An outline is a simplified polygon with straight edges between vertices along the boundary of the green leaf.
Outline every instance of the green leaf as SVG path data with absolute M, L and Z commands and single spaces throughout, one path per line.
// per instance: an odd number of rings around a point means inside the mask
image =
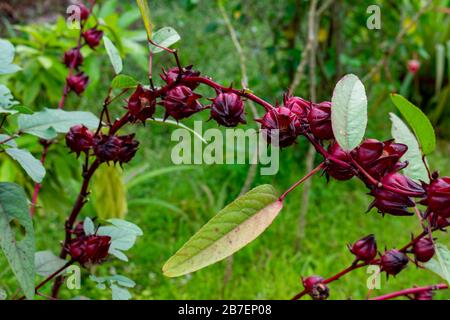
M 86 217 L 83 222 L 83 229 L 86 235 L 91 235 L 95 234 L 95 226 L 93 220 L 88 217 Z
M 174 277 L 183 275 L 198 270 L 221 260 L 231 255 L 258 237 L 272 222 L 282 208 L 282 202 L 277 201 L 276 190 L 270 185 L 261 185 L 251 190 L 231 203 L 223 209 L 206 224 L 180 249 L 167 261 L 163 267 L 163 274 L 169 277 Z
M 111 87 L 114 89 L 122 89 L 133 88 L 137 86 L 138 84 L 137 80 L 136 80 L 130 76 L 121 74 L 122 75 L 118 75 L 112 80 L 111 85 Z
M 147 35 L 148 39 L 152 38 L 152 27 L 150 14 L 150 10 L 148 5 L 147 0 L 136 0 L 137 3 L 143 20 Z
M 421 180 L 427 182 L 429 179 L 426 167 L 422 159 L 422 154 L 418 143 L 414 135 L 407 126 L 398 116 L 393 113 L 389 113 L 392 124 L 391 132 L 393 137 L 397 143 L 401 143 L 407 145 L 408 149 L 402 158 L 403 161 L 408 161 L 408 166 L 404 170 L 405 174 L 411 178 L 417 180 Z
M 367 98 L 364 86 L 358 77 L 352 74 L 348 74 L 337 83 L 333 93 L 332 100 L 331 116 L 333 133 L 338 143 L 343 150 L 350 151 L 360 144 L 364 136 L 367 124 Z
M 112 300 L 128 300 L 132 297 L 129 291 L 126 289 L 113 284 L 110 287 L 112 291 Z
M 97 127 L 99 123 L 99 119 L 90 112 L 80 111 L 66 111 L 58 109 L 44 109 L 44 111 L 37 112 L 31 115 L 25 115 L 23 114 L 18 117 L 18 123 L 20 131 L 34 135 L 44 139 L 51 139 L 55 137 L 57 133 L 67 133 L 71 127 L 78 124 L 82 124 L 91 129 L 93 129 Z
M 133 247 L 138 236 L 144 235 L 142 231 L 139 227 L 132 223 L 124 220 L 118 219 L 111 219 L 107 220 L 111 225 L 107 226 L 102 226 L 98 229 L 97 234 L 102 235 L 111 236 L 111 244 L 109 249 L 109 253 L 113 255 L 117 258 L 124 261 L 128 261 L 128 259 L 122 251 L 126 251 Z
M 35 253 L 34 261 L 37 274 L 44 277 L 48 277 L 61 268 L 68 262 L 56 256 L 53 252 L 49 251 L 40 251 Z
M 14 98 L 9 89 L 4 85 L 0 84 L 0 113 L 8 113 L 12 114 L 17 113 L 17 111 L 13 109 L 9 109 L 13 106 L 18 104 L 18 102 L 14 100 Z
M 176 30 L 170 27 L 163 27 L 157 31 L 153 34 L 152 41 L 161 46 L 167 48 L 179 41 L 181 39 L 180 35 L 176 32 Z M 153 53 L 157 53 L 162 51 L 164 50 L 151 44 L 149 44 L 150 49 Z
M 435 257 L 423 265 L 427 268 L 440 276 L 450 284 L 450 252 L 448 248 L 444 245 L 437 242 L 435 246 L 436 250 L 436 254 L 437 260 Z
M 0 75 L 5 74 L 9 74 L 14 73 L 22 69 L 18 66 L 12 63 L 14 58 L 15 52 L 14 46 L 12 45 L 10 41 L 2 39 L 0 39 Z
M 46 171 L 41 162 L 32 155 L 29 151 L 21 149 L 13 148 L 8 148 L 4 150 L 8 155 L 19 163 L 25 171 L 35 182 L 40 183 L 43 179 L 45 175 Z
M 1 142 L 7 140 L 11 138 L 9 135 L 1 134 L 0 135 L 0 145 L 3 144 L 5 145 L 13 148 L 17 148 L 17 144 L 15 140 L 10 140 L 6 142 L 3 143 Z
M 410 102 L 402 96 L 398 94 L 391 94 L 391 99 L 394 104 L 401 113 L 403 117 L 411 128 L 415 134 L 418 140 L 422 150 L 423 154 L 427 155 L 434 151 L 436 144 L 436 140 L 435 133 L 430 121 L 426 115 L 416 106 Z
M 118 50 L 107 36 L 103 36 L 104 44 L 107 53 L 109 57 L 114 69 L 116 74 L 118 74 L 122 71 L 123 67 L 123 63 Z
M 24 292 L 25 296 L 29 299 L 33 299 L 34 293 L 35 265 L 34 266 L 35 238 L 33 226 L 27 203 L 27 198 L 23 188 L 14 183 L 2 182 L 0 185 L 0 245 L 10 265 L 12 270 Z M 20 240 L 16 237 L 21 230 L 25 233 Z

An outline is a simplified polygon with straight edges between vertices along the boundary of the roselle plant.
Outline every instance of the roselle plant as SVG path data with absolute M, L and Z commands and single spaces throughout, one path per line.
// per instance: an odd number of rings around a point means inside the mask
M 139 150 L 139 142 L 135 134 L 123 134 L 121 130 L 152 122 L 157 108 L 164 108 L 164 120 L 171 118 L 178 122 L 201 112 L 209 112 L 212 120 L 225 127 L 234 127 L 251 121 L 245 111 L 246 101 L 250 100 L 264 109 L 264 116 L 255 120 L 265 130 L 267 142 L 282 148 L 293 147 L 299 136 L 304 136 L 324 160 L 280 196 L 271 185 L 258 186 L 229 204 L 197 232 L 162 268 L 165 276 L 174 277 L 193 272 L 228 257 L 258 237 L 273 221 L 281 211 L 288 195 L 303 182 L 319 172 L 327 179 L 345 180 L 358 179 L 365 185 L 372 200 L 367 210 L 374 208 L 383 215 L 406 216 L 416 215 L 423 231 L 402 247 L 380 250 L 375 235 L 369 234 L 349 245 L 349 253 L 354 255 L 354 263 L 328 278 L 318 275 L 303 276 L 301 282 L 303 288 L 293 299 L 309 295 L 314 299 L 322 300 L 332 296 L 331 283 L 354 270 L 371 265 L 379 267 L 379 272 L 395 277 L 411 264 L 430 269 L 449 281 L 450 256 L 447 248 L 436 241 L 435 233 L 442 231 L 450 224 L 450 179 L 430 170 L 425 157 L 435 149 L 435 133 L 429 121 L 421 111 L 400 95 L 392 94 L 392 100 L 408 124 L 391 113 L 393 140 L 364 139 L 367 122 L 367 99 L 363 83 L 353 74 L 345 76 L 337 84 L 330 101 L 314 102 L 286 93 L 281 104 L 272 105 L 249 90 L 223 86 L 189 65 L 182 65 L 176 50 L 168 48 L 180 39 L 175 30 L 167 27 L 153 33 L 146 1 L 138 1 L 148 38 L 149 50 L 148 80 L 141 82 L 121 73 L 123 63 L 112 41 L 105 35 L 101 25 L 87 26 L 94 2 L 88 7 L 80 4 L 80 33 L 77 46 L 64 53 L 63 60 L 69 71 L 59 107 L 27 115 L 19 114 L 19 131 L 3 135 L 0 144 L 4 151 L 20 163 L 36 182 L 31 207 L 33 212 L 45 172 L 43 165 L 45 157 L 38 161 L 25 150 L 17 149 L 14 140 L 25 134 L 33 134 L 41 139 L 45 154 L 59 133 L 65 133 L 65 144 L 75 157 L 83 158 L 82 185 L 64 225 L 64 238 L 58 258 L 48 251 L 35 253 L 33 226 L 24 190 L 16 184 L 0 182 L 0 244 L 24 292 L 20 299 L 32 299 L 45 286 L 52 282 L 51 298 L 58 298 L 64 279 L 64 271 L 74 264 L 84 268 L 108 262 L 112 256 L 127 261 L 124 251 L 129 250 L 143 231 L 133 223 L 118 219 L 101 220 L 88 218 L 80 221 L 80 214 L 88 201 L 91 180 L 101 166 L 126 166 Z M 96 49 L 103 42 L 116 74 L 104 99 L 99 118 L 87 112 L 66 112 L 62 110 L 68 94 L 82 95 L 90 81 L 82 69 L 84 57 L 79 49 L 84 45 Z M 126 288 L 134 287 L 134 281 L 120 275 L 99 278 L 91 274 L 90 278 L 100 288 L 111 287 L 114 299 L 129 299 L 130 295 Z M 418 299 L 431 299 L 433 291 L 448 289 L 447 282 L 423 287 L 414 287 L 375 298 L 381 300 L 402 296 Z M 173 56 L 176 65 L 162 71 L 159 87 L 153 76 L 153 57 L 161 51 Z M 19 113 L 11 96 L 7 95 L 0 111 L 8 116 Z M 116 119 L 111 118 L 110 107 L 124 98 L 123 113 Z M 16 225 L 23 226 L 26 234 L 25 239 L 16 242 L 14 231 Z M 9 47 L 7 72 L 17 71 L 18 67 L 12 64 L 13 50 Z M 203 97 L 195 91 L 200 86 L 211 87 L 211 96 Z M 35 272 L 45 276 L 44 280 L 35 286 Z

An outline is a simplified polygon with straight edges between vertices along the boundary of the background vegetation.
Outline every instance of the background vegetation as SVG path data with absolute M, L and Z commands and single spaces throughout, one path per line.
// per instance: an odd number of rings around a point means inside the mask
M 164 277 L 161 272 L 162 265 L 183 243 L 220 209 L 239 195 L 249 169 L 248 165 L 221 165 L 188 167 L 164 173 L 165 168 L 171 167 L 170 152 L 175 143 L 169 140 L 173 127 L 154 123 L 139 129 L 138 137 L 142 144 L 136 159 L 122 172 L 115 169 L 116 179 L 113 183 L 100 173 L 94 182 L 93 200 L 83 212 L 83 216 L 124 216 L 125 212 L 112 205 L 101 211 L 112 198 L 121 207 L 128 203 L 126 218 L 140 226 L 145 234 L 128 254 L 131 262 L 126 265 L 119 262 L 97 267 L 95 274 L 100 275 L 116 271 L 136 281 L 133 299 L 288 299 L 301 289 L 300 275 L 330 275 L 351 262 L 353 257 L 346 248 L 346 244 L 374 232 L 380 246 L 398 247 L 410 240 L 405 230 L 419 231 L 415 217 L 382 217 L 374 211 L 364 214 L 370 200 L 363 185 L 355 180 L 339 183 L 318 176 L 313 179 L 306 218 L 299 219 L 302 189 L 291 194 L 283 211 L 268 230 L 253 243 L 235 255 L 233 261 L 224 261 L 188 276 L 172 279 Z M 435 1 L 407 32 L 395 51 L 382 68 L 365 81 L 369 99 L 369 120 L 368 137 L 387 140 L 391 137 L 388 113 L 396 111 L 388 98 L 389 92 L 402 90 L 404 94 L 428 113 L 439 132 L 439 147 L 430 160 L 430 166 L 448 175 L 450 171 L 449 153 L 450 31 L 449 1 Z M 307 18 L 310 1 L 231 0 L 223 3 L 246 57 L 249 87 L 270 102 L 281 101 L 282 95 L 290 85 L 307 44 Z M 64 1 L 30 2 L 2 1 L 2 36 L 12 41 L 17 49 L 17 63 L 25 70 L 12 77 L 2 77 L 0 81 L 8 85 L 17 100 L 30 109 L 37 110 L 57 104 L 66 74 L 61 61 L 62 52 L 74 45 L 77 33 L 67 29 L 63 17 L 66 5 Z M 368 30 L 366 9 L 373 1 L 354 1 L 335 1 L 322 13 L 317 30 L 317 101 L 330 100 L 335 81 L 348 72 L 364 78 L 396 41 L 396 36 L 423 6 L 425 1 L 377 1 L 381 8 L 382 30 Z M 173 26 L 183 38 L 177 45 L 183 65 L 194 64 L 196 69 L 222 83 L 241 85 L 240 59 L 216 1 L 196 0 L 149 1 L 154 27 Z M 63 236 L 61 226 L 79 187 L 81 165 L 61 144 L 51 146 L 47 164 L 48 175 L 45 179 L 39 209 L 34 220 L 38 241 L 38 250 L 59 250 L 58 245 Z M 118 44 L 125 61 L 124 72 L 142 80 L 146 79 L 146 62 L 145 33 L 134 1 L 102 1 L 98 13 L 107 25 L 106 34 Z M 85 70 L 92 80 L 88 90 L 81 98 L 71 96 L 67 103 L 68 109 L 99 111 L 113 73 L 103 48 L 87 56 Z M 255 176 L 252 186 L 270 182 L 281 192 L 305 173 L 305 160 L 309 145 L 300 139 L 297 146 L 282 151 L 279 173 L 275 176 Z M 412 285 L 426 285 L 440 281 L 432 272 L 419 270 L 411 264 L 403 274 L 388 281 L 383 277 L 378 295 Z M 368 274 L 362 269 L 332 285 L 331 297 L 335 299 L 363 298 L 367 295 L 366 281 Z M 15 181 L 28 186 L 28 191 L 32 193 L 32 184 L 14 163 L 1 154 L 0 181 Z M 85 277 L 80 292 L 63 290 L 62 296 L 67 298 L 79 295 L 95 298 L 111 298 L 109 293 L 96 288 L 94 283 Z M 10 295 L 18 288 L 4 257 L 0 255 L 0 287 Z M 305 75 L 294 94 L 309 99 L 310 76 L 306 65 Z M 408 81 L 407 61 L 414 58 L 421 62 L 421 70 Z M 158 68 L 173 66 L 172 57 L 158 54 L 155 62 Z M 22 140 L 38 157 L 41 149 L 35 138 Z M 199 114 L 184 124 L 191 126 L 193 120 L 208 119 L 208 114 Z M 449 236 L 440 234 L 439 242 L 448 243 Z M 448 291 L 436 294 L 440 298 L 450 298 Z M 118 114 L 123 106 L 119 103 L 112 108 Z M 215 123 L 205 123 L 204 128 L 215 127 Z M 256 126 L 249 120 L 249 127 Z

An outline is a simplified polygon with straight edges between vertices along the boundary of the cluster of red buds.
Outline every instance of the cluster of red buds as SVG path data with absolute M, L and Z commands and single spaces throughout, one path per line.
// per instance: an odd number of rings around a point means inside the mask
M 71 233 L 77 236 L 67 244 L 65 248 L 66 252 L 69 254 L 73 261 L 80 263 L 80 265 L 84 266 L 88 266 L 101 263 L 107 258 L 109 249 L 111 243 L 111 239 L 109 236 L 91 235 L 86 235 L 83 229 L 83 223 L 80 221 Z
M 101 133 L 95 134 L 83 125 L 74 125 L 66 135 L 66 143 L 70 150 L 78 155 L 79 157 L 80 153 L 85 153 L 88 157 L 90 154 L 90 150 L 93 150 L 92 155 L 96 156 L 100 162 L 128 163 L 135 156 L 140 142 L 134 139 L 134 134 L 118 136 L 120 135 L 106 135 Z
M 80 68 L 84 60 L 81 49 L 84 45 L 88 45 L 91 49 L 95 49 L 99 44 L 103 36 L 103 32 L 95 27 L 83 31 L 84 25 L 91 13 L 89 9 L 83 4 L 81 3 L 76 5 L 80 8 L 80 24 L 81 32 L 78 46 L 70 49 L 65 52 L 63 61 L 69 70 L 69 74 L 66 79 L 66 85 L 68 89 L 74 92 L 78 95 L 82 94 L 85 90 L 89 82 L 89 78 Z

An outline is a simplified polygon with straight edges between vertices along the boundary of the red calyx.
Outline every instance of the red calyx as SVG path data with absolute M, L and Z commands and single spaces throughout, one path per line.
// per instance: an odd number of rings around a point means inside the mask
M 308 114 L 308 121 L 310 129 L 312 133 L 316 138 L 320 140 L 324 140 L 333 139 L 334 135 L 332 130 L 331 119 L 331 102 L 326 101 L 318 104 L 314 104 Z
M 212 100 L 211 111 L 211 118 L 218 122 L 221 125 L 228 127 L 235 127 L 240 123 L 244 124 L 246 123 L 245 119 L 244 104 L 240 96 L 234 93 L 230 92 L 220 92 L 216 98 Z
M 89 45 L 89 47 L 93 49 L 98 46 L 103 36 L 103 31 L 99 30 L 96 28 L 91 28 L 84 32 L 83 33 L 83 37 L 88 45 Z
M 308 115 L 311 109 L 311 102 L 308 101 L 300 97 L 293 97 L 285 96 L 284 99 L 284 106 L 292 111 L 298 118 L 302 124 L 304 124 L 308 123 Z
M 351 179 L 354 175 L 354 171 L 350 164 L 350 160 L 348 154 L 341 148 L 336 141 L 329 146 L 328 151 L 329 155 L 333 158 L 349 165 L 345 167 L 339 163 L 337 163 L 330 159 L 327 163 L 325 170 L 327 174 L 336 179 L 342 181 Z
M 170 115 L 177 121 L 191 116 L 191 115 L 200 111 L 204 109 L 201 104 L 198 100 L 201 96 L 193 92 L 189 87 L 182 85 L 178 85 L 172 89 L 167 92 L 162 103 L 166 110 L 164 118 L 167 119 Z
M 256 121 L 261 123 L 261 128 L 268 130 L 266 139 L 267 139 L 269 143 L 273 143 L 274 138 L 278 138 L 278 145 L 281 147 L 286 147 L 292 145 L 295 141 L 299 133 L 300 129 L 300 122 L 297 116 L 289 109 L 285 107 L 278 107 L 272 109 L 264 115 L 262 119 L 256 119 Z M 278 137 L 276 137 L 274 130 L 278 130 Z
M 108 251 L 111 243 L 111 238 L 107 236 L 90 235 L 88 236 L 84 235 L 76 238 L 70 242 L 66 248 L 66 250 L 72 258 L 75 261 L 79 262 L 82 266 L 86 266 L 94 264 L 98 264 L 104 261 L 108 255 Z
M 159 75 L 163 81 L 170 85 L 178 80 L 182 80 L 186 77 L 196 77 L 200 76 L 200 72 L 192 69 L 192 65 L 182 68 L 182 71 L 180 76 L 179 68 L 172 68 L 167 71 L 163 70 L 163 73 Z M 188 87 L 192 90 L 194 90 L 198 87 L 199 83 L 194 82 L 190 82 L 188 83 L 184 83 L 184 85 Z
M 440 217 L 444 219 L 450 218 L 450 177 L 444 177 L 442 178 L 437 178 L 432 180 L 430 184 L 423 184 L 426 191 L 426 198 L 419 203 L 428 206 L 427 213 L 435 213 L 435 218 Z
M 413 251 L 416 261 L 422 262 L 426 262 L 430 260 L 434 255 L 435 254 L 435 250 L 433 242 L 429 237 L 424 237 L 420 239 L 413 245 Z
M 65 138 L 66 144 L 72 152 L 76 152 L 77 156 L 82 152 L 88 153 L 92 147 L 94 143 L 94 135 L 88 128 L 83 125 L 76 125 L 71 127 Z
M 359 240 L 349 247 L 350 252 L 355 255 L 357 261 L 362 261 L 368 263 L 372 261 L 376 257 L 377 253 L 377 246 L 375 236 L 371 234 Z
M 85 90 L 89 81 L 89 77 L 81 71 L 79 74 L 73 75 L 67 77 L 66 80 L 68 87 L 78 95 L 82 94 Z
M 139 121 L 145 122 L 145 121 L 153 116 L 156 110 L 156 97 L 153 91 L 145 89 L 140 85 L 138 85 L 135 91 L 128 100 L 127 106 L 126 108 L 129 112 L 132 117 L 132 122 Z
M 72 48 L 64 53 L 64 64 L 69 68 L 78 68 L 83 62 L 83 57 L 79 49 L 77 48 Z
M 403 253 L 395 249 L 387 251 L 382 255 L 380 260 L 381 270 L 386 272 L 389 275 L 396 275 L 404 269 L 407 265 L 409 260 L 407 256 Z
M 311 276 L 301 280 L 303 284 L 303 285 L 308 294 L 315 300 L 326 300 L 329 296 L 329 289 L 327 285 L 323 283 L 324 279 L 322 277 L 318 276 Z

